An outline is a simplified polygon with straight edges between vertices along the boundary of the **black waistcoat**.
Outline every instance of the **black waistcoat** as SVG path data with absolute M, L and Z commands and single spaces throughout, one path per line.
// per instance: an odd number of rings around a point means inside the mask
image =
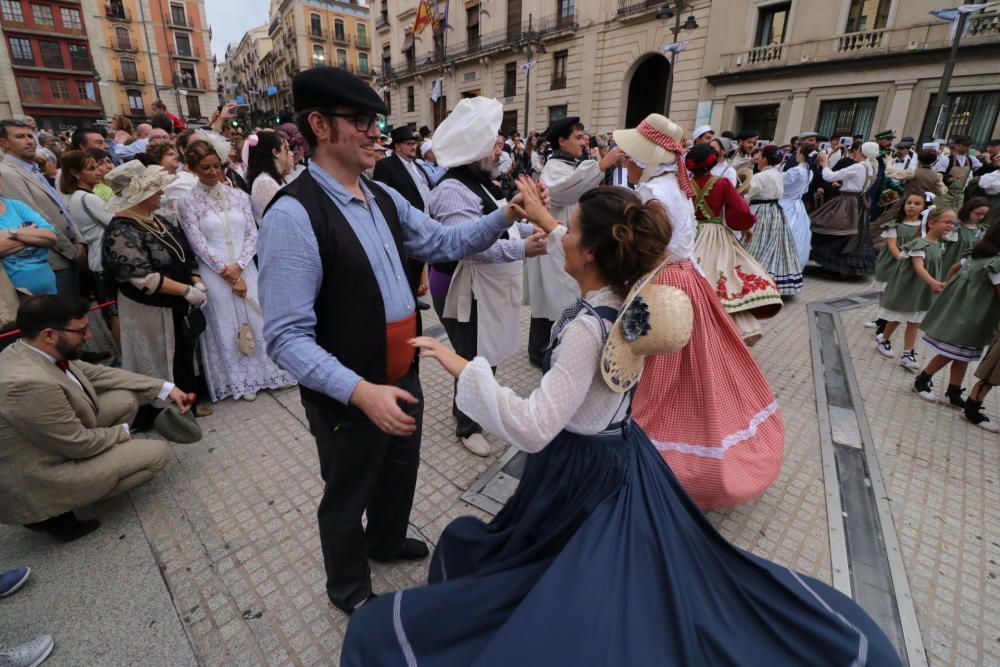
M 316 238 L 323 271 L 321 286 L 314 304 L 316 319 L 316 343 L 365 380 L 377 384 L 386 384 L 387 377 L 385 305 L 372 267 L 361 243 L 342 212 L 308 170 L 276 193 L 269 207 L 283 196 L 291 196 L 301 204 L 308 215 Z M 397 208 L 391 196 L 377 185 L 365 180 L 392 234 L 400 259 L 405 260 L 402 231 Z M 346 406 L 329 396 L 300 385 L 303 401 L 346 417 L 358 418 L 362 414 L 357 408 Z M 420 329 L 418 310 L 418 334 Z

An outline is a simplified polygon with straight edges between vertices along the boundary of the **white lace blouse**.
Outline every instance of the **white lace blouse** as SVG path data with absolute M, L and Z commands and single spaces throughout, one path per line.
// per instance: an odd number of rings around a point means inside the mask
M 258 228 L 260 224 L 267 206 L 282 186 L 271 176 L 266 173 L 260 173 L 255 179 L 251 189 L 251 199 L 253 212 Z
M 601 323 L 584 308 L 558 335 L 558 345 L 552 352 L 552 367 L 542 378 L 540 385 L 526 399 L 498 384 L 486 359 L 478 356 L 465 367 L 458 380 L 456 401 L 459 408 L 489 432 L 523 451 L 539 452 L 563 430 L 585 435 L 600 433 L 610 424 L 625 419 L 628 407 L 627 394 L 615 393 L 608 388 L 600 373 L 599 363 L 602 347 Z M 592 307 L 605 306 L 620 308 L 622 300 L 609 287 L 587 293 L 585 299 Z M 561 242 L 549 243 L 550 254 L 557 254 L 556 261 L 562 264 Z M 559 227 L 552 235 L 562 236 L 565 228 Z

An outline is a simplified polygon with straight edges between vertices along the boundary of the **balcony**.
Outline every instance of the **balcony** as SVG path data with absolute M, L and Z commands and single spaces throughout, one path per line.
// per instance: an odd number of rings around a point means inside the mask
M 718 73 L 708 77 L 709 81 L 753 73 L 762 75 L 780 68 L 792 71 L 823 65 L 828 67 L 839 63 L 844 67 L 858 67 L 859 61 L 890 62 L 904 62 L 915 57 L 944 57 L 951 44 L 950 25 L 943 22 L 935 22 L 897 28 L 849 33 L 811 41 L 767 45 L 721 55 Z M 969 20 L 969 33 L 960 41 L 960 48 L 977 51 L 985 44 L 1000 44 L 1000 12 L 972 15 Z
M 375 20 L 375 27 L 377 31 L 387 30 L 389 27 L 389 22 L 387 13 L 383 13 Z
M 321 40 L 325 40 L 327 36 L 326 30 L 321 28 L 317 29 L 313 28 L 309 30 L 309 35 L 312 39 Z
M 621 17 L 646 11 L 656 9 L 663 4 L 662 0 L 618 0 L 617 7 L 616 16 Z
M 123 39 L 117 38 L 111 40 L 111 48 L 116 51 L 129 52 L 137 52 L 138 50 L 137 46 L 129 39 Z
M 354 36 L 354 43 L 357 48 L 362 49 L 371 49 L 371 44 L 370 39 L 366 34 L 365 36 L 359 35 Z
M 125 22 L 131 22 L 132 20 L 131 12 L 124 8 L 124 7 L 111 4 L 105 4 L 105 16 L 110 20 Z
M 193 30 L 194 26 L 188 17 L 179 15 L 175 15 L 171 13 L 164 14 L 164 23 L 168 26 L 174 28 Z
M 349 45 L 350 42 L 346 36 L 344 32 L 337 32 L 335 30 L 332 39 L 333 43 L 343 45 Z
M 119 83 L 137 85 L 145 85 L 147 82 L 144 76 L 139 73 L 116 71 L 115 73 L 114 80 Z
M 138 108 L 133 108 L 128 105 L 121 105 L 121 115 L 133 118 L 147 118 L 147 113 L 144 107 Z
M 202 59 L 200 51 L 196 46 L 189 49 L 179 49 L 173 44 L 169 44 L 168 49 L 170 56 L 175 59 L 198 60 Z

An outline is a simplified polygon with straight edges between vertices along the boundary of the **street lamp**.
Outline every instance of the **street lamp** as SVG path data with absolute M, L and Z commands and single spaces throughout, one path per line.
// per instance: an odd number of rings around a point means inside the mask
M 533 26 L 533 17 L 530 13 L 527 31 L 521 37 L 518 43 L 526 48 L 526 62 L 523 66 L 526 72 L 525 93 L 524 136 L 527 137 L 529 132 L 530 108 L 530 75 L 533 65 L 532 58 L 535 52 L 542 54 L 547 53 L 547 49 L 541 40 L 541 36 L 534 31 Z
M 681 23 L 681 13 L 692 8 L 689 0 L 674 0 L 675 9 L 671 9 L 669 3 L 665 3 L 656 13 L 656 19 L 663 20 L 674 19 L 674 26 L 670 29 L 673 36 L 670 52 L 670 78 L 666 93 L 665 108 L 665 114 L 669 115 L 672 97 L 672 89 L 674 81 L 674 68 L 676 59 L 678 35 L 683 30 L 691 31 L 699 27 L 693 13 L 689 14 L 683 25 Z

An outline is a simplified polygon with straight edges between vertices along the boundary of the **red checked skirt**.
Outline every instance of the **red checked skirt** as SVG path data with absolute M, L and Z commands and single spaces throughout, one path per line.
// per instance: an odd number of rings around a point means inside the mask
M 654 281 L 683 290 L 690 297 L 695 315 L 690 342 L 679 352 L 648 358 L 633 402 L 632 417 L 645 431 L 692 499 L 704 510 L 735 505 L 761 494 L 779 476 L 784 448 L 783 424 L 773 391 L 711 287 L 689 260 L 665 266 Z

